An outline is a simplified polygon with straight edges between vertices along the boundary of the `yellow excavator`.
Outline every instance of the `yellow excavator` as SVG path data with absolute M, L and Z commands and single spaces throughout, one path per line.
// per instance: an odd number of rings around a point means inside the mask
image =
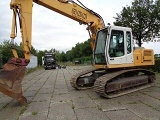
M 154 73 L 144 68 L 147 66 L 154 65 L 154 53 L 152 49 L 139 48 L 135 48 L 133 44 L 133 39 L 132 32 L 131 28 L 117 26 L 113 26 L 109 25 L 105 26 L 104 22 L 101 16 L 92 10 L 91 10 L 85 6 L 78 0 L 76 2 L 72 0 L 11 0 L 10 7 L 13 11 L 12 25 L 11 30 L 11 47 L 14 57 L 12 58 L 4 65 L 2 70 L 0 70 L 0 91 L 5 94 L 19 101 L 20 103 L 25 104 L 27 103 L 27 99 L 23 96 L 22 91 L 22 85 L 21 83 L 25 74 L 26 67 L 30 61 L 31 49 L 32 20 L 32 11 L 33 3 L 41 5 L 51 10 L 63 15 L 76 21 L 87 26 L 88 31 L 91 39 L 91 47 L 93 52 L 93 56 L 94 64 L 95 68 L 90 70 L 85 71 L 77 74 L 73 76 L 70 82 L 72 86 L 76 89 L 83 89 L 94 88 L 95 92 L 101 96 L 108 98 L 111 98 L 119 96 L 142 89 L 147 88 L 154 85 L 154 81 L 156 78 Z M 16 36 L 17 23 L 17 16 L 19 20 L 20 31 L 22 36 L 22 44 L 23 48 L 24 58 L 20 58 L 17 53 L 17 49 L 14 45 L 14 40 Z

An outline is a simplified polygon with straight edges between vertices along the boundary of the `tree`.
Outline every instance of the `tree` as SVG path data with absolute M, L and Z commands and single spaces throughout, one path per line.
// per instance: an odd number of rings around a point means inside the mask
M 12 52 L 10 48 L 10 44 L 9 41 L 5 40 L 4 39 L 3 43 L 0 44 L 0 48 L 2 56 L 2 63 L 5 63 L 3 64 L 7 63 L 10 58 L 14 56 L 13 55 Z
M 61 61 L 61 57 L 60 59 L 61 53 L 58 51 L 56 51 L 56 59 L 57 61 Z
M 72 47 L 72 49 L 66 52 L 66 55 L 67 61 L 76 61 L 74 60 L 84 61 L 86 58 L 87 57 L 91 59 L 92 51 L 91 47 L 90 46 L 90 39 L 89 39 L 86 41 L 81 43 L 77 43 L 75 47 Z
M 45 52 L 46 51 L 38 51 L 37 53 L 38 61 L 38 65 L 41 65 L 42 67 L 42 56 L 44 56 Z
M 72 47 L 72 54 L 74 58 L 78 58 L 82 56 L 81 47 L 82 45 L 83 44 L 78 42 L 75 47 Z
M 138 41 L 138 46 L 142 47 L 141 46 L 143 41 L 148 41 L 153 37 L 159 33 L 160 29 L 160 0 L 155 0 L 157 1 L 151 0 L 135 0 L 132 2 L 132 6 L 128 6 L 124 7 L 123 8 L 120 14 L 117 13 L 117 17 L 113 17 L 117 20 L 114 23 L 114 25 L 128 27 L 132 28 L 133 37 Z
M 37 53 L 36 49 L 32 46 L 31 47 L 31 54 L 35 55 L 36 57 Z
M 60 54 L 60 61 L 62 62 L 66 62 L 67 60 L 66 54 L 63 52 Z
M 66 53 L 67 62 L 68 61 L 73 61 L 74 58 L 72 52 L 73 54 L 72 50 L 68 50 Z
M 88 56 L 92 55 L 92 50 L 90 45 L 90 41 L 92 40 L 89 39 L 83 43 L 81 47 L 81 52 L 83 56 Z
M 14 57 L 12 51 L 11 50 L 10 41 L 8 40 L 4 40 L 3 43 L 0 44 L 0 48 L 2 56 L 2 61 L 4 64 L 8 62 L 8 60 L 12 57 Z M 18 56 L 20 57 L 24 57 L 23 53 L 24 52 L 19 49 L 21 49 L 21 45 L 20 47 L 16 42 L 14 45 L 14 47 L 17 51 Z

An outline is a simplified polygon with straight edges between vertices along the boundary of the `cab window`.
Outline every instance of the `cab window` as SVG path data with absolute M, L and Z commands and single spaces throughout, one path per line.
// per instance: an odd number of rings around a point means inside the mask
M 109 56 L 112 57 L 119 57 L 124 55 L 124 32 L 119 30 L 112 30 L 110 39 L 109 50 Z
M 130 54 L 131 52 L 131 34 L 128 30 L 126 33 L 126 39 L 127 43 L 126 41 L 127 47 L 127 54 Z

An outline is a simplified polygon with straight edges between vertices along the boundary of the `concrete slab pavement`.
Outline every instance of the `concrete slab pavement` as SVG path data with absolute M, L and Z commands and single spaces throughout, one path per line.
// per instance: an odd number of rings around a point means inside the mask
M 71 87 L 70 82 L 71 76 L 79 72 L 90 68 L 90 66 L 75 66 L 69 67 L 69 65 L 66 69 L 62 69 L 48 70 L 40 69 L 30 74 L 26 75 L 22 83 L 24 96 L 28 99 L 28 106 L 21 105 L 15 100 L 1 93 L 0 94 L 0 120 L 160 120 L 160 76 L 157 76 L 156 85 L 153 87 L 132 93 L 119 97 L 111 99 L 106 99 L 99 96 L 91 89 L 79 91 Z

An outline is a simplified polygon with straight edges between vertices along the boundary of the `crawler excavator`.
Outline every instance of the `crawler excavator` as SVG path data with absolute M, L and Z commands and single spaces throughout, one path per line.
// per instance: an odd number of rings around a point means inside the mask
M 32 8 L 34 3 L 41 5 L 49 9 L 65 16 L 87 26 L 90 38 L 92 39 L 91 43 L 91 47 L 93 52 L 94 65 L 94 69 L 89 70 L 79 73 L 72 77 L 70 82 L 72 86 L 76 89 L 81 89 L 94 88 L 95 92 L 101 96 L 108 98 L 111 98 L 119 96 L 135 91 L 149 87 L 154 85 L 155 75 L 154 73 L 144 68 L 147 66 L 154 65 L 154 53 L 152 49 L 138 48 L 134 48 L 133 43 L 133 39 L 132 32 L 131 28 L 117 26 L 113 26 L 109 25 L 105 26 L 104 22 L 101 16 L 92 10 L 91 10 L 85 6 L 78 0 L 76 2 L 72 0 L 11 0 L 10 7 L 13 11 L 12 25 L 11 30 L 11 47 L 14 57 L 12 58 L 4 65 L 2 70 L 0 70 L 0 91 L 5 94 L 15 99 L 23 104 L 27 104 L 27 99 L 23 96 L 22 91 L 22 86 L 21 82 L 25 74 L 26 67 L 30 61 L 31 49 L 32 18 Z M 17 20 L 16 21 L 17 16 L 19 20 L 20 31 L 22 36 L 22 44 L 23 48 L 24 58 L 20 58 L 17 53 L 17 50 L 14 45 L 14 40 L 16 36 Z

